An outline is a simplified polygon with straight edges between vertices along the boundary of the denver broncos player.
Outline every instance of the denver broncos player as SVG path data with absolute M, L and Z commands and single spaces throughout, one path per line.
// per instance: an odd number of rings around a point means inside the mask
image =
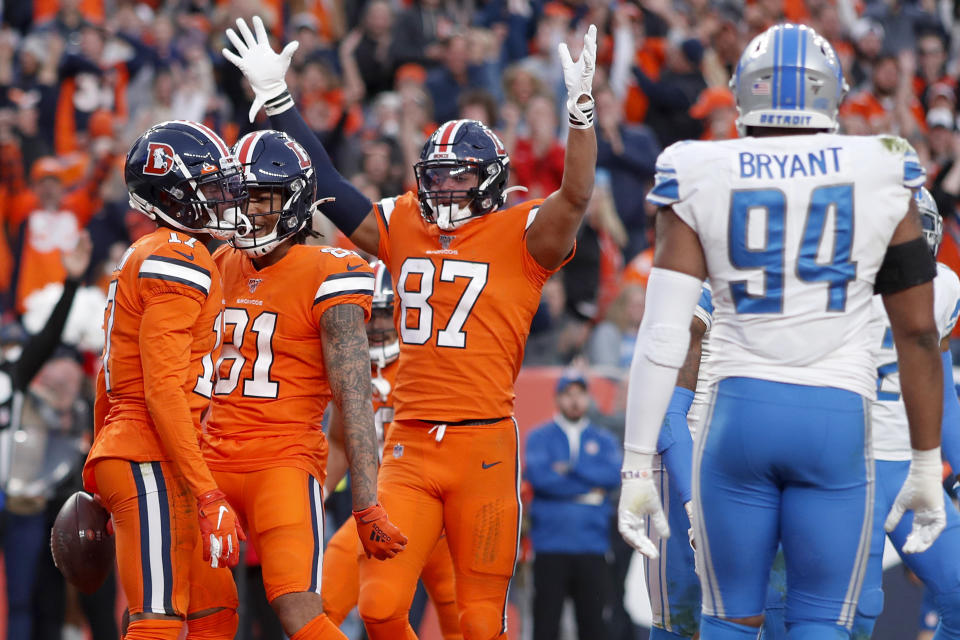
M 127 596 L 130 618 L 126 639 L 177 639 L 186 617 L 191 638 L 233 638 L 237 624 L 237 597 L 230 572 L 216 567 L 236 566 L 243 532 L 202 457 L 199 445 L 201 415 L 209 405 L 213 359 L 219 352 L 223 300 L 219 273 L 200 237 L 208 233 L 223 237 L 250 229 L 241 212 L 247 201 L 242 177 L 225 142 L 203 125 L 182 120 L 156 124 L 137 139 L 126 157 L 125 178 L 132 207 L 156 221 L 159 228 L 135 242 L 123 255 L 110 281 L 104 318 L 105 343 L 95 405 L 95 437 L 84 468 L 84 484 L 113 515 L 120 581 Z
M 217 482 L 236 509 L 261 560 L 267 597 L 291 640 L 308 640 L 346 637 L 324 616 L 320 594 L 323 541 L 322 489 L 326 463 L 327 443 L 320 427 L 324 411 L 331 400 L 343 418 L 347 457 L 351 467 L 354 513 L 364 551 L 381 560 L 402 551 L 404 536 L 391 524 L 376 498 L 377 447 L 371 403 L 368 350 L 364 322 L 369 313 L 374 279 L 370 267 L 353 252 L 336 248 L 307 245 L 316 190 L 316 178 L 309 156 L 291 137 L 275 131 L 256 131 L 241 138 L 233 147 L 248 186 L 250 233 L 217 250 L 213 258 L 222 275 L 225 297 L 223 351 L 217 363 L 212 405 L 203 440 L 203 452 Z
M 418 190 L 372 204 L 337 173 L 324 149 L 295 109 L 283 79 L 296 43 L 289 43 L 280 55 L 271 49 L 261 20 L 253 18 L 256 36 L 242 19 L 226 33 L 237 52 L 224 49 L 224 55 L 241 69 L 255 91 L 252 114 L 265 105 L 272 124 L 305 145 L 322 181 L 320 191 L 337 199 L 323 211 L 359 248 L 378 256 L 390 270 L 399 303 L 400 362 L 393 394 L 395 414 L 380 475 L 380 499 L 411 538 L 405 553 L 388 563 L 374 563 L 361 558 L 359 611 L 372 640 L 416 638 L 406 618 L 416 582 L 444 530 L 453 559 L 461 632 L 469 640 L 506 637 L 507 592 L 517 553 L 520 521 L 518 434 L 513 416 L 514 386 L 532 317 L 538 304 L 543 283 L 573 255 L 575 236 L 592 192 L 596 152 L 591 91 L 595 60 L 596 28 L 589 27 L 580 59 L 574 63 L 565 44 L 560 45 L 570 125 L 562 186 L 547 198 L 505 208 L 509 160 L 497 136 L 478 121 L 447 121 L 427 140 L 416 168 Z
M 381 261 L 377 260 L 371 263 L 375 275 L 371 317 L 367 324 L 367 333 L 372 371 L 373 402 L 375 421 L 379 443 L 382 448 L 394 411 L 391 392 L 395 382 L 400 349 L 398 332 L 394 324 L 394 294 L 390 275 Z M 334 624 L 339 625 L 357 604 L 359 595 L 359 555 L 363 554 L 357 540 L 356 523 L 352 519 L 346 521 L 328 542 L 323 565 L 324 584 L 336 586 L 322 591 L 324 611 Z M 445 536 L 441 537 L 423 569 L 421 578 L 437 611 L 444 640 L 457 640 L 461 638 L 454 589 L 453 567 Z M 325 484 L 325 495 L 331 494 L 346 472 L 346 459 L 343 453 L 343 426 L 338 413 L 334 411 L 328 436 L 330 447 Z

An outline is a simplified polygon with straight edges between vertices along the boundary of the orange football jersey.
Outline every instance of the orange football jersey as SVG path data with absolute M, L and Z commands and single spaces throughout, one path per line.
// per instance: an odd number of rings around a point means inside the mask
M 281 465 L 298 467 L 322 479 L 325 474 L 327 446 L 320 422 L 331 396 L 322 351 L 321 317 L 330 307 L 340 304 L 360 305 L 369 319 L 374 279 L 368 264 L 353 251 L 330 247 L 294 245 L 280 261 L 259 271 L 241 251 L 224 246 L 213 255 L 223 277 L 225 299 L 223 349 L 217 368 L 213 404 L 204 433 L 204 455 L 211 469 L 227 471 L 255 471 Z
M 395 312 L 402 345 L 394 396 L 395 420 L 417 419 L 455 422 L 511 416 L 514 408 L 514 383 L 520 368 L 531 320 L 540 302 L 542 286 L 554 272 L 539 265 L 526 248 L 525 233 L 540 207 L 541 200 L 534 200 L 477 218 L 454 230 L 446 232 L 422 219 L 416 193 L 411 191 L 399 197 L 381 200 L 376 206 L 380 240 L 378 254 L 390 270 L 396 295 Z
M 220 276 L 206 247 L 195 239 L 169 229 L 158 229 L 135 242 L 122 257 L 109 284 L 104 320 L 105 341 L 101 387 L 98 391 L 98 407 L 106 407 L 97 417 L 103 421 L 95 425 L 95 437 L 84 472 L 85 481 L 92 482 L 91 470 L 94 462 L 102 458 L 119 458 L 135 461 L 166 461 L 175 459 L 165 450 L 147 404 L 147 398 L 177 387 L 183 390 L 187 406 L 183 416 L 176 415 L 173 419 L 193 419 L 193 437 L 199 438 L 201 415 L 209 406 L 214 362 L 218 354 L 219 321 L 223 303 Z M 172 414 L 177 408 L 177 398 L 170 398 Z M 149 314 L 153 322 L 143 322 L 144 314 Z M 156 316 L 158 303 L 162 313 Z

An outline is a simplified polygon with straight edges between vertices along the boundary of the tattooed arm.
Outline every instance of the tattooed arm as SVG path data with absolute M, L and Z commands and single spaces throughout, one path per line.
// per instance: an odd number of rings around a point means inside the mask
M 369 349 L 365 329 L 363 308 L 354 304 L 338 304 L 327 310 L 321 318 L 323 356 L 335 408 L 342 421 L 343 443 L 350 470 L 353 508 L 356 512 L 377 504 L 376 492 L 378 455 L 371 394 Z

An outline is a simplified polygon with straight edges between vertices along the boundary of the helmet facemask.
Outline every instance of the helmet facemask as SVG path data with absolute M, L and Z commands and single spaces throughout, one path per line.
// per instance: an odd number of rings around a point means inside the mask
M 396 360 L 399 356 L 400 351 L 398 334 L 394 322 L 392 301 L 389 305 L 375 305 L 372 310 L 371 317 L 366 326 L 371 363 L 377 367 L 382 368 Z
M 285 240 L 300 232 L 311 218 L 297 215 L 299 209 L 310 206 L 313 195 L 307 181 L 299 176 L 281 183 L 261 183 L 254 181 L 248 171 L 247 185 L 250 192 L 250 203 L 246 212 L 251 224 L 251 233 L 232 239 L 230 244 L 252 258 L 259 258 L 271 252 Z
M 205 162 L 198 177 L 185 179 L 159 193 L 157 199 L 168 204 L 164 207 L 154 206 L 136 194 L 130 192 L 130 203 L 133 208 L 155 219 L 159 218 L 174 228 L 191 233 L 207 233 L 224 240 L 250 232 L 250 223 L 245 214 L 248 198 L 246 187 L 238 166 L 230 157 L 221 158 L 220 168 Z
M 436 224 L 443 230 L 452 230 L 460 226 L 472 218 L 482 214 L 474 211 L 475 205 L 481 196 L 480 181 L 480 164 L 476 162 L 457 160 L 433 160 L 416 163 L 415 168 L 422 214 L 427 221 Z

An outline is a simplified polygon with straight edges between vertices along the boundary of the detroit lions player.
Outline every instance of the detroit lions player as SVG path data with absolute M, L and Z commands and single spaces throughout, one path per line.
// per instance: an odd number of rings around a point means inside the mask
M 879 349 L 877 356 L 877 398 L 872 404 L 871 413 L 875 462 L 876 496 L 870 558 L 854 624 L 854 638 L 869 638 L 884 603 L 882 587 L 882 561 L 885 539 L 883 524 L 907 473 L 910 450 L 907 417 L 901 397 L 899 375 L 890 324 L 879 296 L 874 296 L 872 334 Z M 960 516 L 950 500 L 945 499 L 947 527 L 931 547 L 923 553 L 903 554 L 902 550 L 909 526 L 909 520 L 905 519 L 888 535 L 904 562 L 924 583 L 940 618 L 934 639 L 939 640 L 960 639 Z M 948 347 L 949 337 L 960 313 L 960 279 L 944 264 L 938 263 L 934 285 L 934 314 L 941 341 L 944 386 L 942 432 L 944 453 L 954 468 L 960 468 L 955 444 L 960 438 L 960 407 L 953 381 L 952 362 Z M 943 225 L 934 200 L 924 187 L 914 194 L 922 222 L 924 236 L 932 255 L 936 256 L 942 237 Z M 785 637 L 782 620 L 768 602 L 762 638 L 766 640 Z
M 671 538 L 663 537 L 648 524 L 647 533 L 658 552 L 658 558 L 645 558 L 644 568 L 652 614 L 651 640 L 691 638 L 698 632 L 701 605 L 700 586 L 695 570 L 694 553 L 687 536 L 681 534 L 690 530 L 691 496 L 692 435 L 702 420 L 709 399 L 708 346 L 713 309 L 710 285 L 704 282 L 690 328 L 691 332 L 690 347 L 667 409 L 657 445 L 658 454 L 654 461 L 654 481 L 660 492 L 662 507 L 671 528 L 682 533 Z
M 940 477 L 940 432 L 942 377 L 933 307 L 934 262 L 924 240 L 910 190 L 921 186 L 925 175 L 912 148 L 900 138 L 835 136 L 837 108 L 847 86 L 832 46 L 806 26 L 780 23 L 753 39 L 742 56 L 733 81 L 743 139 L 675 144 L 661 154 L 650 201 L 659 205 L 657 249 L 631 372 L 619 528 L 627 540 L 651 558 L 658 553 L 645 534 L 645 517 L 664 535 L 669 531 L 652 477 L 658 430 L 689 341 L 689 322 L 704 278 L 709 274 L 715 311 L 711 334 L 713 391 L 708 418 L 697 434 L 693 467 L 693 510 L 703 603 L 700 630 L 703 640 L 756 638 L 762 619 L 770 568 L 779 541 L 784 546 L 788 586 L 786 618 L 792 640 L 849 638 L 869 549 L 874 489 L 868 411 L 876 387 L 869 327 L 873 292 L 881 293 L 891 321 L 911 429 L 911 466 L 887 525 L 891 530 L 906 509 L 916 512 L 905 552 L 926 550 L 946 523 Z

